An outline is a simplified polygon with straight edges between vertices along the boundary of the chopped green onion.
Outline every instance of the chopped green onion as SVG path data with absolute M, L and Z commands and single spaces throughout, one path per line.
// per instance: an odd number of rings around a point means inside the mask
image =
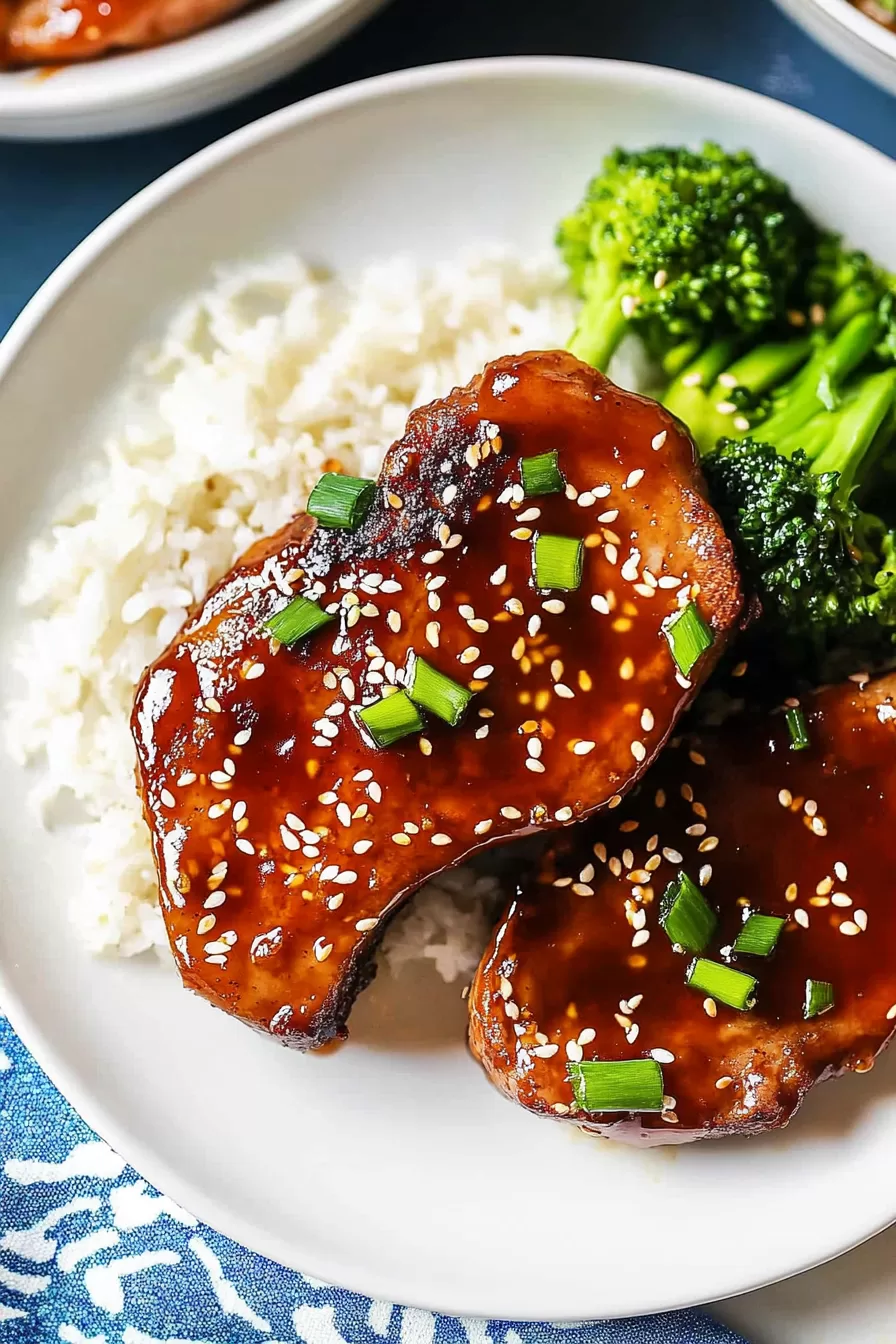
M 324 611 L 317 602 L 302 596 L 298 596 L 264 622 L 265 627 L 271 635 L 284 645 L 291 646 L 334 619 L 334 616 Z
M 412 701 L 435 714 L 452 726 L 456 726 L 462 718 L 472 697 L 472 692 L 440 671 L 423 658 L 411 653 L 406 682 L 408 695 Z
M 791 749 L 796 751 L 806 749 L 810 744 L 807 722 L 804 712 L 798 708 L 788 708 L 785 713 L 785 717 L 791 740 Z
M 702 951 L 711 938 L 717 923 L 716 915 L 699 889 L 685 872 L 680 871 L 668 885 L 661 899 L 659 910 L 659 920 L 671 942 L 693 953 Z
M 327 527 L 354 530 L 364 521 L 373 501 L 376 485 L 374 481 L 330 472 L 322 475 L 312 491 L 307 506 L 307 512 Z
M 593 1061 L 568 1064 L 567 1073 L 577 1104 L 587 1112 L 662 1112 L 663 1106 L 664 1084 L 660 1064 L 652 1059 L 635 1059 L 626 1061 Z
M 697 958 L 690 964 L 685 981 L 691 987 L 702 992 L 711 998 L 732 1008 L 742 1011 L 753 1008 L 756 998 L 755 993 L 757 982 L 754 977 L 730 967 L 702 958 Z
M 829 1011 L 834 1005 L 834 993 L 832 983 L 809 978 L 806 980 L 804 1010 L 804 1018 L 808 1020 Z
M 565 483 L 558 466 L 558 451 L 553 451 L 521 460 L 521 475 L 524 492 L 527 497 L 540 496 L 564 491 Z
M 756 956 L 767 957 L 774 951 L 783 928 L 787 922 L 786 918 L 752 913 L 745 922 L 733 945 L 734 952 Z
M 423 730 L 424 723 L 416 707 L 405 692 L 401 691 L 383 698 L 357 711 L 356 716 L 373 742 L 378 747 L 387 747 L 405 736 Z
M 712 646 L 714 639 L 712 631 L 703 618 L 695 603 L 691 601 L 682 609 L 664 620 L 662 624 L 662 629 L 668 641 L 673 658 L 683 676 L 687 677 L 703 653 Z
M 541 534 L 535 539 L 534 558 L 535 583 L 538 588 L 572 591 L 580 586 L 582 578 L 584 543 L 582 539 L 546 534 Z

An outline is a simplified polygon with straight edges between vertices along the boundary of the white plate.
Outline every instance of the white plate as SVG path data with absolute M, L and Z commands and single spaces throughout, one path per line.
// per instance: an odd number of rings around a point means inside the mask
M 463 1047 L 463 1008 L 455 991 L 426 982 L 361 1003 L 351 1044 L 322 1058 L 292 1055 L 185 993 L 162 966 L 99 963 L 78 950 L 64 918 L 66 875 L 78 860 L 62 839 L 45 840 L 27 817 L 21 776 L 4 766 L 0 776 L 0 971 L 12 1023 L 75 1106 L 144 1175 L 211 1225 L 276 1260 L 377 1297 L 471 1316 L 567 1319 L 654 1311 L 743 1291 L 834 1256 L 896 1217 L 896 1055 L 871 1074 L 821 1088 L 791 1130 L 768 1138 L 639 1152 L 588 1139 L 518 1111 L 491 1089 Z M 206 282 L 210 266 L 287 247 L 343 269 L 399 248 L 433 260 L 485 235 L 540 249 L 610 144 L 719 138 L 731 146 L 748 145 L 789 179 L 812 211 L 895 265 L 896 167 L 876 152 L 808 117 L 751 94 L 676 72 L 605 62 L 550 59 L 477 62 L 398 74 L 320 96 L 247 128 L 177 168 L 117 213 L 67 260 L 24 313 L 0 350 L 0 421 L 2 437 L 0 648 L 6 647 L 16 621 L 11 592 L 25 540 L 89 444 L 130 350 L 160 327 L 174 303 Z
M 781 8 L 833 54 L 890 92 L 896 94 L 896 34 L 861 12 L 846 0 L 775 0 Z
M 178 41 L 142 51 L 122 52 L 93 62 L 77 62 L 47 71 L 36 69 L 0 73 L 0 138 L 31 139 L 77 139 L 148 129 L 202 113 L 246 95 L 283 76 L 313 58 L 382 5 L 385 0 L 264 0 L 250 10 Z

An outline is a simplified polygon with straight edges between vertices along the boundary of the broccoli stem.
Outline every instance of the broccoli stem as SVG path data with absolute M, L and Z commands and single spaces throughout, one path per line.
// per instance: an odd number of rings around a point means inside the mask
M 730 338 L 715 342 L 702 351 L 672 382 L 663 397 L 663 404 L 687 426 L 702 452 L 708 450 L 718 437 L 712 424 L 712 405 L 708 398 L 708 391 L 731 362 L 736 350 L 736 342 Z
M 619 269 L 607 265 L 599 266 L 593 264 L 587 268 L 583 287 L 584 299 L 576 328 L 568 345 L 569 351 L 584 362 L 599 369 L 605 369 L 628 327 L 629 319 L 623 311 L 623 300 L 627 292 L 620 280 Z
M 661 362 L 661 368 L 668 378 L 673 379 L 686 370 L 699 353 L 701 348 L 701 341 L 697 338 L 691 338 L 675 346 L 665 354 Z
M 839 331 L 857 314 L 867 312 L 875 308 L 880 296 L 878 292 L 867 283 L 856 282 L 840 293 L 829 307 L 825 316 L 825 326 L 827 330 L 834 333 Z
M 782 452 L 787 452 L 785 445 L 822 409 L 833 410 L 839 398 L 839 390 L 846 378 L 864 360 L 874 347 L 879 331 L 879 322 L 876 313 L 869 312 L 856 315 L 828 342 L 813 355 L 792 381 L 778 392 L 777 409 L 759 425 L 762 438 L 774 444 Z
M 744 388 L 756 397 L 774 388 L 804 363 L 811 351 L 811 338 L 764 344 L 749 351 L 724 370 L 717 381 L 718 399 L 723 399 L 726 392 L 736 387 Z
M 826 445 L 811 464 L 811 470 L 817 474 L 833 471 L 840 473 L 839 491 L 848 495 L 855 487 L 859 473 L 867 470 L 869 451 L 877 440 L 879 431 L 896 403 L 896 369 L 890 369 L 864 378 L 857 391 L 832 418 L 833 430 Z

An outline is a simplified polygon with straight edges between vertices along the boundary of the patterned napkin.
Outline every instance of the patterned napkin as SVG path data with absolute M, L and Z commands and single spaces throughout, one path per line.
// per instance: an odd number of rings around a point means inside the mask
M 371 1300 L 282 1268 L 212 1231 L 151 1187 L 87 1127 L 44 1075 L 4 1019 L 0 1018 L 0 1339 L 5 1344 L 61 1341 L 65 1344 L 346 1344 L 741 1344 L 740 1337 L 698 1312 L 691 1311 L 625 1321 L 547 1325 L 451 1318 Z

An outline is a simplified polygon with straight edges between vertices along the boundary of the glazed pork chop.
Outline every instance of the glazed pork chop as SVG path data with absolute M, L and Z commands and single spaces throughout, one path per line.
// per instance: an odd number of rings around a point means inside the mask
M 405 435 L 390 449 L 364 519 L 352 530 L 299 515 L 277 535 L 254 546 L 215 588 L 142 680 L 132 715 L 145 815 L 151 829 L 167 931 L 184 982 L 217 1006 L 299 1048 L 315 1047 L 340 1034 L 388 915 L 427 878 L 494 843 L 563 825 L 615 805 L 656 755 L 726 643 L 742 603 L 729 544 L 706 502 L 691 440 L 678 422 L 652 401 L 623 391 L 567 353 L 555 352 L 498 359 L 464 388 L 411 414 Z M 296 610 L 318 627 L 300 638 L 288 627 Z
M 38 63 L 60 63 L 94 58 L 111 50 L 155 46 L 206 27 L 244 7 L 248 0 L 17 0 L 0 7 L 0 24 L 5 25 L 5 43 L 0 36 L 0 65 L 28 65 Z
M 528 1109 L 634 1142 L 663 1143 L 729 1134 L 751 1134 L 788 1123 L 813 1084 L 845 1070 L 867 1071 L 896 1026 L 896 966 L 890 874 L 896 842 L 896 674 L 861 687 L 853 682 L 823 690 L 789 714 L 743 715 L 719 729 L 677 739 L 619 811 L 570 833 L 546 854 L 540 877 L 511 903 L 478 970 L 470 995 L 470 1041 L 495 1086 Z M 619 1073 L 611 1063 L 640 1061 Z

